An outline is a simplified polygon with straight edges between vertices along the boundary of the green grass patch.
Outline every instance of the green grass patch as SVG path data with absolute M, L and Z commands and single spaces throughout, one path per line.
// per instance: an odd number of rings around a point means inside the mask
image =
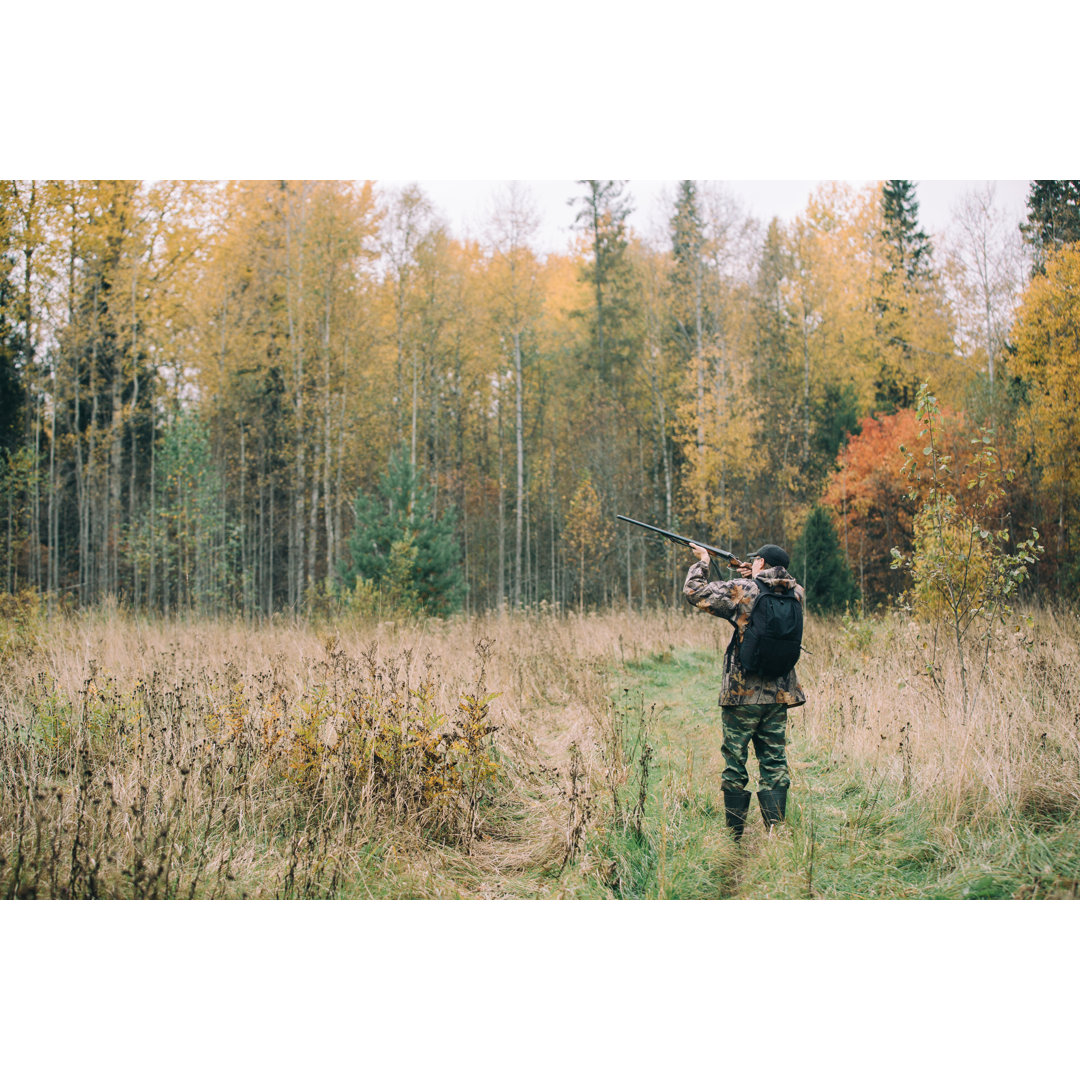
M 703 651 L 667 651 L 621 667 L 613 673 L 621 691 L 615 708 L 635 717 L 653 749 L 647 785 L 637 822 L 609 829 L 600 840 L 594 857 L 607 861 L 609 895 L 642 898 L 694 898 L 977 899 L 1075 897 L 1080 895 L 1080 822 L 1074 810 L 1051 820 L 1035 808 L 1019 808 L 967 828 L 934 818 L 936 808 L 904 794 L 893 780 L 852 760 L 835 761 L 829 749 L 808 744 L 797 722 L 789 726 L 789 763 L 793 774 L 786 823 L 767 835 L 753 800 L 743 843 L 735 845 L 726 830 L 719 782 L 722 769 L 718 657 Z M 756 762 L 750 753 L 751 790 L 756 788 Z

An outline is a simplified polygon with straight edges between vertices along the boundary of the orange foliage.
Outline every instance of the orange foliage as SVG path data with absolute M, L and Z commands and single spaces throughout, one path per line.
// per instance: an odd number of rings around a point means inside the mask
M 913 518 L 919 502 L 907 497 L 912 487 L 919 493 L 927 474 L 921 467 L 927 440 L 913 408 L 890 415 L 863 419 L 861 434 L 852 437 L 838 458 L 839 471 L 832 476 L 821 502 L 837 511 L 841 537 L 849 563 L 856 575 L 865 603 L 874 604 L 895 597 L 907 584 L 901 571 L 891 570 L 891 549 L 895 546 L 905 553 L 911 550 Z M 936 435 L 938 452 L 951 458 L 951 471 L 955 481 L 955 493 L 961 506 L 978 500 L 978 490 L 969 491 L 965 477 L 978 449 L 984 449 L 981 441 L 973 445 L 962 414 L 943 409 Z M 903 472 L 907 459 L 905 448 L 915 456 L 915 474 Z
M 906 497 L 910 482 L 901 470 L 907 461 L 902 446 L 912 447 L 918 442 L 919 424 L 913 409 L 904 409 L 892 415 L 862 420 L 862 433 L 852 437 L 841 452 L 839 459 L 840 469 L 832 478 L 822 499 L 823 503 L 836 511 L 840 520 L 840 533 L 848 561 L 854 571 L 865 603 L 873 603 L 885 600 L 901 591 L 903 583 L 899 573 L 890 569 L 892 546 L 909 551 L 912 532 L 912 504 Z

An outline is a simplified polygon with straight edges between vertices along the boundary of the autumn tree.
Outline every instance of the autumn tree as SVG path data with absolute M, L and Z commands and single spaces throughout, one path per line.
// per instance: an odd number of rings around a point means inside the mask
M 567 508 L 564 534 L 565 540 L 577 564 L 578 594 L 579 610 L 584 610 L 586 596 L 596 597 L 597 578 L 602 574 L 604 557 L 610 542 L 611 528 L 604 515 L 599 495 L 589 476 L 585 475 L 581 480 Z
M 752 314 L 753 371 L 750 378 L 752 400 L 761 418 L 755 456 L 753 524 L 755 536 L 794 536 L 832 468 L 840 445 L 872 405 L 877 353 L 874 325 L 875 247 L 879 221 L 875 193 L 831 183 L 813 192 L 803 213 L 785 229 L 775 220 L 767 230 L 748 307 Z
M 1013 316 L 1023 282 L 1023 256 L 1020 239 L 997 201 L 994 185 L 988 184 L 966 193 L 957 204 L 947 236 L 946 277 L 957 321 L 957 336 L 965 357 L 973 370 L 986 373 L 991 403 L 1002 364 Z
M 580 279 L 589 291 L 591 303 L 576 310 L 587 330 L 567 384 L 580 410 L 587 410 L 588 424 L 578 422 L 572 474 L 587 470 L 605 506 L 623 505 L 640 490 L 641 451 L 648 436 L 648 401 L 635 369 L 644 330 L 640 297 L 641 283 L 638 268 L 642 253 L 641 239 L 631 236 L 626 222 L 632 205 L 623 181 L 578 181 L 586 191 L 572 202 L 579 207 L 576 221 L 582 241 L 583 255 L 578 264 Z M 625 566 L 630 554 L 629 539 L 620 533 L 612 556 Z M 606 592 L 613 577 L 600 576 L 601 587 Z
M 741 430 L 731 400 L 730 354 L 724 349 L 722 288 L 718 273 L 723 239 L 707 236 L 707 226 L 696 182 L 687 180 L 680 182 L 669 224 L 672 252 L 667 296 L 670 325 L 670 348 L 689 393 L 684 397 L 683 420 L 686 430 L 683 449 L 687 456 L 687 488 L 692 490 L 693 506 L 686 505 L 688 516 L 699 530 L 730 527 L 727 499 L 734 457 L 739 458 L 738 447 L 724 435 L 732 432 L 732 421 Z
M 207 406 L 207 419 L 216 454 L 224 463 L 230 481 L 226 487 L 230 516 L 239 530 L 242 610 L 267 614 L 294 599 L 295 575 L 285 573 L 284 560 L 295 555 L 294 502 L 290 494 L 295 395 L 290 395 L 289 288 L 285 264 L 285 193 L 280 183 L 229 183 L 217 196 L 218 235 L 206 263 L 195 300 L 202 332 L 193 336 L 206 350 L 193 367 L 199 392 Z
M 529 482 L 526 493 L 534 516 L 534 561 L 538 562 L 534 586 L 538 597 L 566 609 L 573 601 L 576 559 L 564 539 L 565 512 L 576 490 L 582 470 L 595 463 L 605 441 L 596 431 L 608 416 L 607 396 L 599 392 L 596 372 L 583 372 L 583 360 L 590 346 L 591 327 L 578 313 L 587 310 L 592 290 L 580 271 L 584 254 L 576 251 L 561 255 L 548 254 L 542 266 L 541 283 L 543 300 L 541 314 L 535 327 L 536 349 L 526 390 L 534 389 L 526 438 L 531 441 Z M 529 514 L 525 515 L 528 539 Z
M 46 275 L 41 268 L 49 266 L 47 226 L 51 205 L 49 185 L 35 180 L 0 181 L 0 278 L 0 401 L 0 452 L 15 453 L 17 440 L 19 461 L 12 461 L 13 471 L 6 481 L 9 515 L 9 549 L 13 524 L 11 500 L 13 489 L 24 489 L 23 505 L 25 526 L 26 580 L 38 589 L 55 590 L 53 530 L 42 533 L 42 508 L 48 506 L 50 525 L 53 521 L 55 466 L 55 411 L 48 408 L 54 353 L 41 347 L 45 320 Z M 47 456 L 52 468 L 47 474 L 43 462 Z
M 918 443 L 924 430 L 914 409 L 863 420 L 861 433 L 851 438 L 838 456 L 838 471 L 831 476 L 821 502 L 836 512 L 842 546 L 866 602 L 877 604 L 896 596 L 908 585 L 898 563 L 891 566 L 890 550 L 897 547 L 905 560 L 910 553 L 915 532 L 913 516 L 933 484 L 945 473 L 975 476 L 980 470 L 975 464 L 991 436 L 972 422 L 967 415 L 938 403 L 924 383 L 920 391 L 935 409 L 935 460 L 931 462 L 925 444 Z M 995 500 L 992 513 L 985 501 L 983 487 L 958 484 L 954 499 L 959 512 L 995 530 L 1009 527 L 1010 505 L 1006 498 Z M 1015 469 L 1011 451 L 995 447 L 991 466 L 981 468 L 986 482 L 1003 491 Z
M 855 191 L 843 184 L 824 184 L 810 196 L 805 212 L 796 220 L 788 242 L 792 260 L 788 293 L 795 320 L 794 364 L 799 382 L 790 390 L 800 398 L 798 455 L 801 469 L 812 488 L 832 463 L 845 434 L 856 429 L 856 417 L 871 409 L 874 368 L 878 350 L 873 319 L 876 260 L 875 232 L 880 221 L 871 191 Z
M 395 357 L 394 378 L 394 399 L 398 441 L 405 436 L 404 419 L 416 416 L 416 395 L 409 390 L 418 383 L 417 337 L 418 333 L 417 294 L 412 288 L 420 246 L 434 224 L 434 209 L 418 185 L 412 184 L 385 196 L 382 207 L 384 225 L 379 238 L 380 255 L 383 262 L 382 277 L 389 287 L 392 303 Z M 416 459 L 414 424 L 409 426 L 411 462 L 415 465 Z M 413 407 L 407 414 L 402 406 L 411 400 Z
M 919 387 L 916 406 L 921 453 L 905 447 L 907 476 L 913 481 L 909 496 L 916 504 L 913 553 L 909 556 L 893 549 L 894 566 L 907 564 L 911 572 L 912 588 L 909 597 L 914 615 L 943 627 L 953 641 L 959 666 L 963 711 L 966 719 L 987 667 L 994 623 L 1010 615 L 1012 600 L 1043 552 L 1036 529 L 1026 541 L 1010 535 L 1010 529 L 988 527 L 1005 495 L 1001 480 L 1008 479 L 990 429 L 984 428 L 977 440 L 969 440 L 963 463 L 946 451 L 941 409 L 926 383 Z M 942 709 L 951 708 L 937 655 L 937 633 L 925 667 L 939 693 Z
M 906 460 L 903 446 L 914 445 L 918 435 L 918 423 L 913 410 L 905 409 L 881 417 L 864 419 L 861 434 L 851 438 L 840 454 L 839 470 L 831 477 L 821 502 L 837 514 L 841 544 L 845 559 L 856 575 L 859 592 L 864 602 L 871 605 L 886 603 L 900 593 L 906 584 L 904 577 L 892 567 L 891 549 L 910 551 L 912 534 L 912 509 L 907 499 L 908 485 L 902 473 Z
M 743 531 L 750 500 L 745 499 L 755 453 L 760 447 L 760 407 L 750 390 L 756 369 L 749 314 L 749 295 L 757 236 L 753 224 L 735 201 L 714 185 L 682 181 L 672 203 L 667 221 L 672 248 L 666 295 L 668 330 L 666 345 L 669 367 L 677 376 L 674 404 L 678 483 L 677 512 L 684 527 L 722 543 L 735 544 L 736 530 Z
M 75 450 L 58 475 L 62 515 L 73 510 L 77 526 L 76 570 L 80 600 L 86 602 L 119 592 L 131 568 L 125 564 L 124 531 L 132 527 L 139 510 L 133 504 L 141 489 L 136 473 L 151 454 L 154 427 L 145 390 L 156 377 L 143 341 L 151 297 L 157 287 L 152 260 L 161 253 L 153 248 L 145 188 L 132 182 L 104 181 L 58 185 L 53 189 L 54 219 L 66 265 L 67 320 L 57 331 L 57 385 L 64 397 L 54 403 Z
M 1080 514 L 1080 474 L 1076 467 L 1076 454 L 1080 441 L 1080 419 L 1077 388 L 1080 383 L 1080 243 L 1066 244 L 1046 257 L 1042 272 L 1031 279 L 1023 298 L 1013 332 L 1015 351 L 1011 363 L 1012 372 L 1025 383 L 1027 407 L 1021 414 L 1024 434 L 1034 452 L 1039 486 L 1052 501 L 1055 530 L 1053 554 L 1065 571 L 1058 584 L 1074 583 L 1080 575 L 1075 549 L 1075 536 Z
M 515 491 L 514 568 L 512 602 L 514 608 L 520 607 L 522 599 L 522 545 L 524 533 L 525 473 L 524 426 L 524 357 L 527 341 L 541 311 L 540 265 L 530 245 L 540 221 L 534 202 L 521 186 L 512 184 L 496 197 L 491 229 L 491 256 L 492 316 L 502 347 L 508 352 L 512 367 L 514 395 Z
M 371 362 L 376 336 L 371 315 L 369 270 L 375 259 L 376 206 L 371 184 L 261 182 L 228 185 L 220 195 L 221 231 L 198 287 L 201 357 L 193 365 L 218 457 L 226 464 L 228 516 L 238 538 L 235 553 L 244 610 L 273 611 L 281 603 L 307 606 L 318 592 L 331 593 L 344 549 L 347 517 L 359 471 L 376 469 L 378 444 L 390 436 L 393 411 L 371 391 L 382 375 Z

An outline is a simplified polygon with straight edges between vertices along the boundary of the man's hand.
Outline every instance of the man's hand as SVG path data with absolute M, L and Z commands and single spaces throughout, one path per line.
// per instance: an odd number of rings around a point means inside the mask
M 707 568 L 710 563 L 710 556 L 708 552 L 690 541 L 690 548 L 698 560 L 704 562 Z

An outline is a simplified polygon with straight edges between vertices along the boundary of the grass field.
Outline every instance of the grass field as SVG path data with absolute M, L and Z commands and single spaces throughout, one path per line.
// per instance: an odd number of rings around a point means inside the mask
M 1080 890 L 1080 709 L 1072 694 L 1080 669 L 1076 617 L 1042 612 L 1028 628 L 1001 628 L 992 642 L 970 716 L 960 711 L 956 659 L 926 630 L 897 616 L 809 622 L 800 674 L 810 701 L 789 715 L 791 791 L 787 824 L 766 836 L 755 807 L 741 846 L 726 834 L 720 789 L 719 672 L 728 626 L 703 614 L 679 610 L 560 618 L 546 615 L 364 626 L 141 621 L 112 611 L 49 620 L 25 607 L 0 628 L 0 894 L 5 897 L 690 898 L 1075 898 Z

